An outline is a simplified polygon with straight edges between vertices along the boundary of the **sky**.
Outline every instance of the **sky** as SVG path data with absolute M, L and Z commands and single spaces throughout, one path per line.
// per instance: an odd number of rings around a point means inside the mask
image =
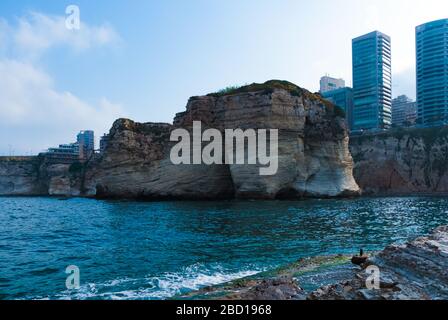
M 415 99 L 415 26 L 436 19 L 448 18 L 448 1 L 444 0 L 316 0 L 312 1 L 292 0 L 94 0 L 20 0 L 1 0 L 0 5 L 0 155 L 31 155 L 62 143 L 74 142 L 76 134 L 79 130 L 93 129 L 98 137 L 109 130 L 115 119 L 125 117 L 140 122 L 171 122 L 175 114 L 184 110 L 189 97 L 210 93 L 229 86 L 277 79 L 288 80 L 311 91 L 318 91 L 320 77 L 326 74 L 346 80 L 347 85 L 352 85 L 351 50 L 351 38 L 376 30 L 392 36 L 393 97 L 404 93 Z M 71 31 L 65 27 L 66 9 L 68 5 L 76 5 L 80 8 L 81 29 Z

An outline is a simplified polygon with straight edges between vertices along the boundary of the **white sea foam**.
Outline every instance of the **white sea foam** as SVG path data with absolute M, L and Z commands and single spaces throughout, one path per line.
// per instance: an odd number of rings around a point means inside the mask
M 196 264 L 184 268 L 179 272 L 167 273 L 157 276 L 149 276 L 138 279 L 128 278 L 115 279 L 101 283 L 91 283 L 82 285 L 80 289 L 76 291 L 65 291 L 55 297 L 50 297 L 50 299 L 74 300 L 97 299 L 129 300 L 134 299 L 166 299 L 181 294 L 200 289 L 207 286 L 216 285 L 224 283 L 256 274 L 266 270 L 255 268 L 247 267 L 239 271 L 235 271 L 227 270 L 218 265 L 208 266 L 201 264 Z

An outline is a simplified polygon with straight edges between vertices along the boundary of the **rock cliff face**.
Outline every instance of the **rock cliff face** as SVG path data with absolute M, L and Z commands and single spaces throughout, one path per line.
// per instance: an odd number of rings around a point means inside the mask
M 79 163 L 73 164 L 44 164 L 41 168 L 42 175 L 48 190 L 48 195 L 53 196 L 81 196 L 83 193 L 84 169 L 83 165 Z
M 0 195 L 37 195 L 82 196 L 157 199 L 192 199 L 255 198 L 268 199 L 279 198 L 334 197 L 358 195 L 359 188 L 353 177 L 353 161 L 349 151 L 349 140 L 341 110 L 318 96 L 285 81 L 270 81 L 263 84 L 255 84 L 214 94 L 190 98 L 185 112 L 176 115 L 173 124 L 138 123 L 125 119 L 116 120 L 111 130 L 109 142 L 105 153 L 83 165 L 51 164 L 42 157 L 0 159 Z M 202 131 L 210 128 L 216 129 L 224 135 L 225 129 L 268 129 L 267 150 L 273 143 L 268 130 L 278 129 L 278 157 L 273 157 L 279 163 L 276 175 L 260 176 L 261 165 L 243 164 L 216 164 L 174 165 L 170 159 L 170 151 L 177 142 L 169 142 L 172 130 L 183 128 L 191 132 L 194 120 L 202 123 Z M 202 142 L 202 148 L 209 143 Z
M 77 196 L 81 195 L 83 176 L 83 171 L 82 166 L 71 165 L 67 164 L 52 164 L 47 162 L 45 158 L 41 157 L 0 157 L 0 196 L 45 196 L 49 195 L 54 196 Z
M 394 130 L 387 133 L 355 137 L 351 137 L 350 148 L 355 162 L 354 175 L 357 182 L 365 194 L 384 195 L 448 194 L 448 126 L 439 128 Z
M 142 124 L 120 118 L 113 126 L 110 132 L 110 138 L 107 149 L 101 160 L 91 163 L 88 168 L 86 178 L 86 192 L 91 195 L 102 197 L 161 199 L 213 199 L 231 197 L 233 188 L 228 168 L 224 166 L 217 166 L 195 165 L 177 166 L 172 164 L 169 157 L 171 143 L 169 142 L 172 125 L 165 124 L 146 123 Z
M 176 116 L 173 125 L 148 123 L 140 124 L 124 119 L 117 120 L 110 133 L 110 141 L 102 159 L 88 166 L 85 188 L 88 194 L 107 197 L 124 197 L 197 199 L 236 198 L 273 198 L 332 197 L 358 195 L 359 189 L 352 175 L 353 163 L 348 146 L 349 141 L 344 121 L 338 109 L 318 96 L 287 82 L 274 81 L 263 84 L 255 84 L 229 92 L 190 98 L 186 111 Z M 202 129 L 215 128 L 222 132 L 226 129 L 279 129 L 278 150 L 278 173 L 271 176 L 259 176 L 259 165 L 173 165 L 170 159 L 170 149 L 175 144 L 169 141 L 171 131 L 177 128 L 183 128 L 191 131 L 193 121 L 201 121 Z
M 363 270 L 359 272 L 350 280 L 334 285 L 327 286 L 312 293 L 307 299 L 330 300 L 401 300 L 435 300 L 448 299 L 448 225 L 437 229 L 428 237 L 419 238 L 404 245 L 391 245 L 363 265 Z M 370 290 L 366 288 L 366 282 L 368 275 L 365 269 L 373 264 L 380 269 L 380 290 Z
M 47 191 L 44 184 L 41 179 L 40 172 L 41 160 L 37 157 L 0 157 L 0 195 L 46 195 Z

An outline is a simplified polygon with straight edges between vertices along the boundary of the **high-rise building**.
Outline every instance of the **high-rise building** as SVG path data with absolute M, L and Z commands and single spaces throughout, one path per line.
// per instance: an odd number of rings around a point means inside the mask
M 322 94 L 326 92 L 332 91 L 340 88 L 344 88 L 345 86 L 345 81 L 342 79 L 338 79 L 327 76 L 325 76 L 320 79 L 320 93 Z
M 353 131 L 366 130 L 379 130 L 391 128 L 391 110 L 392 90 L 391 67 L 391 41 L 390 37 L 378 31 L 375 31 L 352 40 L 353 74 L 353 92 L 354 96 L 353 117 Z
M 109 136 L 108 134 L 104 134 L 100 139 L 100 153 L 104 153 L 107 147 L 109 140 Z
M 95 143 L 94 142 L 94 131 L 88 130 L 84 130 L 86 131 L 81 131 L 77 136 L 77 143 L 79 144 L 80 148 L 81 158 L 89 158 L 94 152 Z
M 400 127 L 406 126 L 411 126 L 415 124 L 417 119 L 417 104 L 405 95 L 402 95 L 392 100 L 392 122 L 393 126 Z
M 331 91 L 326 92 L 322 94 L 323 97 L 341 108 L 345 111 L 346 117 L 347 126 L 351 131 L 353 124 L 352 114 L 353 112 L 353 89 L 348 87 L 344 87 L 346 88 L 341 88 Z
M 448 19 L 444 19 L 426 23 L 417 27 L 416 28 L 417 83 L 418 124 L 424 126 L 435 126 L 448 124 Z

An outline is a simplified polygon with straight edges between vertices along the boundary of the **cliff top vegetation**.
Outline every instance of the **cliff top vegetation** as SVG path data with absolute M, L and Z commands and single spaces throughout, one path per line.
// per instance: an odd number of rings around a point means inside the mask
M 324 105 L 327 110 L 328 111 L 336 116 L 345 117 L 345 113 L 343 109 L 335 105 L 329 101 L 325 99 L 318 93 L 313 93 L 294 84 L 288 81 L 282 80 L 271 80 L 264 83 L 254 83 L 242 86 L 231 86 L 223 89 L 214 93 L 211 93 L 206 96 L 219 98 L 225 96 L 246 93 L 263 91 L 265 93 L 272 93 L 276 89 L 280 89 L 288 91 L 292 96 L 304 97 L 307 99 Z
M 405 137 L 414 138 L 420 138 L 424 140 L 427 145 L 430 145 L 440 138 L 448 138 L 448 126 L 438 126 L 440 127 L 422 128 L 394 128 L 384 132 L 372 133 L 367 133 L 363 135 L 349 137 L 354 141 L 361 143 L 366 140 L 381 139 L 395 138 L 399 140 Z

